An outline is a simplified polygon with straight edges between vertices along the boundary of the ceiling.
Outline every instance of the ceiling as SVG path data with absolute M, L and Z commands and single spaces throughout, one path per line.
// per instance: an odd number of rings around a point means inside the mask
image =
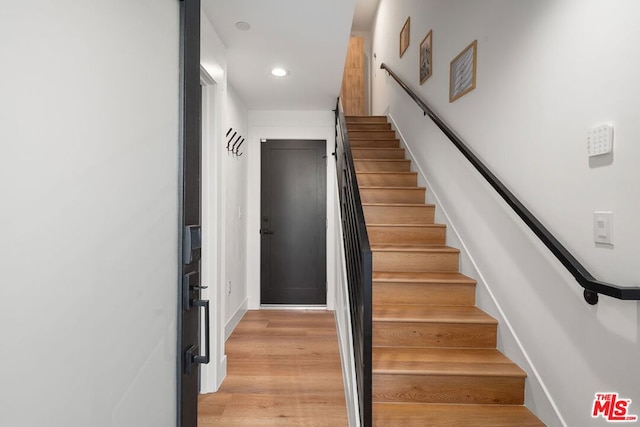
M 357 31 L 369 31 L 379 0 L 202 0 L 203 10 L 227 48 L 228 82 L 250 110 L 320 110 L 333 109 L 340 89 L 348 41 L 352 26 Z M 289 71 L 289 76 L 282 78 L 270 76 L 270 69 L 275 66 L 282 67 Z M 247 22 L 252 27 L 247 31 L 242 31 L 235 27 L 237 22 Z
M 380 0 L 356 0 L 355 10 L 352 27 L 352 31 L 365 32 L 371 31 L 373 22 L 375 17 Z

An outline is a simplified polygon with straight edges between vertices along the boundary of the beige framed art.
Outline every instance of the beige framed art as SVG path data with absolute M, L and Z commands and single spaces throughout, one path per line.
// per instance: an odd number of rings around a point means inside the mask
M 450 102 L 452 102 L 469 92 L 475 89 L 476 85 L 477 51 L 477 40 L 475 40 L 469 45 L 452 60 L 450 66 Z
M 421 86 L 432 74 L 432 31 L 431 29 L 420 44 L 419 51 L 420 52 L 419 59 L 419 76 Z
M 410 43 L 410 17 L 408 17 L 405 22 L 400 32 L 399 41 L 399 56 L 402 57 L 408 47 Z

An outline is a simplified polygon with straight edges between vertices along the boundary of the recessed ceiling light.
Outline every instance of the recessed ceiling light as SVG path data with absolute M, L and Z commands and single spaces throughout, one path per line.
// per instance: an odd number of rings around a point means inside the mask
M 242 21 L 240 21 L 235 24 L 236 28 L 240 30 L 241 31 L 248 31 L 250 28 L 251 27 L 249 23 Z
M 284 77 L 288 75 L 289 73 L 288 71 L 282 68 L 277 68 L 279 67 L 271 69 L 270 73 L 274 76 L 277 77 Z

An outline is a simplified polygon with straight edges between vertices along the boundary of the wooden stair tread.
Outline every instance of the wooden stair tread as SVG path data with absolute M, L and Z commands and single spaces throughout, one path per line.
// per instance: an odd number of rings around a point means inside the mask
M 426 190 L 426 187 L 410 186 L 411 187 L 401 186 L 396 187 L 390 186 L 359 186 L 360 191 L 361 190 L 387 190 L 391 191 L 404 190 Z
M 496 349 L 450 348 L 415 348 L 375 347 L 373 353 L 373 372 L 379 374 L 392 374 L 466 376 L 491 376 L 524 378 L 527 374 Z
M 370 203 L 362 203 L 363 208 L 364 207 L 368 206 L 375 207 L 428 207 L 432 208 L 436 206 L 434 204 L 422 203 L 416 203 L 418 204 L 412 203 L 374 203 L 368 202 Z
M 459 249 L 447 246 L 438 245 L 420 244 L 374 244 L 370 246 L 372 251 L 404 252 L 433 252 L 458 253 L 461 251 Z
M 443 427 L 460 427 L 464 426 L 485 427 L 542 427 L 546 425 L 525 407 L 520 405 L 463 404 L 423 403 L 373 403 L 373 426 L 378 427 L 422 427 L 426 426 Z
M 419 228 L 446 228 L 446 225 L 437 223 L 419 224 L 400 224 L 394 223 L 396 224 L 374 223 L 368 223 L 366 227 L 387 227 L 400 228 L 404 227 Z
M 417 176 L 417 172 L 405 171 L 378 171 L 380 172 L 374 171 L 360 171 L 362 172 L 357 172 L 357 175 L 400 175 Z M 387 159 L 390 160 L 394 160 L 392 159 Z
M 398 148 L 378 147 L 353 147 L 351 152 L 356 151 L 374 151 L 372 150 L 383 152 L 394 152 L 403 151 L 404 153 L 405 149 L 403 148 Z
M 497 324 L 497 320 L 487 314 L 483 311 L 474 306 L 440 306 L 387 304 L 373 305 L 373 321 L 400 322 L 423 322 L 456 323 Z
M 374 138 L 372 137 L 362 137 L 358 138 L 356 137 L 350 138 L 351 149 L 362 148 L 376 148 L 375 145 L 378 143 L 386 143 L 393 142 L 399 144 L 399 139 L 389 137 L 379 136 Z M 401 147 L 398 146 L 394 147 L 377 147 L 380 148 L 386 148 L 405 149 Z M 368 143 L 372 144 L 373 146 L 364 145 Z
M 361 162 L 398 162 L 409 163 L 412 161 L 408 159 L 377 159 L 373 158 L 375 159 L 354 159 L 354 161 Z
M 457 272 L 391 272 L 377 271 L 373 273 L 373 282 L 395 282 L 418 283 L 455 283 L 476 284 L 476 280 Z
M 349 136 L 349 141 L 386 141 L 391 140 L 400 141 L 396 136 L 387 136 L 390 130 L 368 130 L 358 129 L 356 130 L 352 130 L 352 132 L 379 132 L 382 134 L 371 136 L 365 136 L 357 134 L 358 135 Z

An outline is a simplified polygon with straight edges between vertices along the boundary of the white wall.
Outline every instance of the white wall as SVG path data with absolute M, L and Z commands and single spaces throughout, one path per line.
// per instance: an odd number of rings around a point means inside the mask
M 32 0 L 27 2 L 3 2 L 0 14 L 0 56 L 3 62 L 0 110 L 0 315 L 0 425 L 17 427 L 43 425 L 54 427 L 115 426 L 173 426 L 176 422 L 176 358 L 178 253 L 179 79 L 179 4 L 174 0 L 142 0 L 131 2 L 100 0 L 89 2 Z
M 235 156 L 226 150 L 226 136 L 225 141 L 223 159 L 223 177 L 222 181 L 224 198 L 225 250 L 224 254 L 226 268 L 225 272 L 226 312 L 226 336 L 228 337 L 247 310 L 247 281 L 246 276 L 247 254 L 247 193 L 248 183 L 247 161 L 248 142 L 249 138 L 247 109 L 232 87 L 229 85 L 227 101 L 227 124 L 224 128 L 225 135 L 229 128 L 233 128 L 230 138 L 235 131 L 246 140 L 239 149 L 243 156 Z
M 249 114 L 249 137 L 245 143 L 245 154 L 248 160 L 247 221 L 247 280 L 249 309 L 256 309 L 260 307 L 260 194 L 261 153 L 260 139 L 304 139 L 327 140 L 327 175 L 327 218 L 328 224 L 333 224 L 334 214 L 334 201 L 332 195 L 335 191 L 335 162 L 332 155 L 335 143 L 334 113 L 330 111 L 259 111 L 251 110 Z M 333 279 L 335 267 L 334 263 L 335 231 L 332 226 L 327 229 L 327 308 L 333 310 L 335 284 Z
M 205 105 L 203 121 L 203 229 L 203 258 L 202 263 L 203 283 L 210 288 L 203 291 L 203 297 L 210 299 L 214 311 L 210 320 L 212 335 L 211 343 L 214 361 L 202 367 L 201 392 L 212 392 L 218 389 L 226 374 L 226 357 L 224 353 L 224 342 L 246 311 L 247 305 L 246 276 L 246 216 L 247 166 L 246 155 L 234 156 L 227 150 L 227 132 L 229 128 L 240 135 L 247 138 L 247 109 L 232 87 L 228 85 L 227 50 L 208 18 L 203 14 L 201 20 L 201 68 L 210 83 L 205 89 Z M 239 152 L 246 150 L 246 140 Z
M 640 205 L 634 186 L 639 178 L 640 147 L 632 140 L 640 131 L 637 96 L 640 86 L 635 70 L 640 63 L 636 45 L 640 32 L 635 18 L 640 14 L 640 4 L 631 0 L 544 0 L 533 2 L 522 0 L 451 1 L 381 0 L 374 32 L 373 50 L 377 55 L 376 69 L 385 61 L 430 103 L 485 162 L 597 278 L 623 285 L 639 285 L 635 261 L 640 250 L 640 223 L 636 218 Z M 604 420 L 592 420 L 590 414 L 595 392 L 614 391 L 632 400 L 631 413 L 640 413 L 640 371 L 634 368 L 640 356 L 640 304 L 601 297 L 598 306 L 587 306 L 575 281 L 496 196 L 387 74 L 378 69 L 374 78 L 374 114 L 390 113 L 471 255 L 463 260 L 462 268 L 482 280 L 478 292 L 478 303 L 496 316 L 508 319 L 500 325 L 500 346 L 529 372 L 527 403 L 550 425 L 586 426 L 603 424 Z M 478 88 L 452 104 L 448 100 L 449 62 L 474 39 L 478 40 Z M 614 155 L 590 161 L 585 153 L 585 130 L 602 122 L 615 125 Z M 597 210 L 614 210 L 614 248 L 597 247 L 593 242 L 592 213 Z M 434 74 L 423 86 L 418 83 L 418 45 L 428 30 L 433 29 Z M 407 16 L 411 16 L 411 45 L 401 60 L 398 54 L 398 34 Z

